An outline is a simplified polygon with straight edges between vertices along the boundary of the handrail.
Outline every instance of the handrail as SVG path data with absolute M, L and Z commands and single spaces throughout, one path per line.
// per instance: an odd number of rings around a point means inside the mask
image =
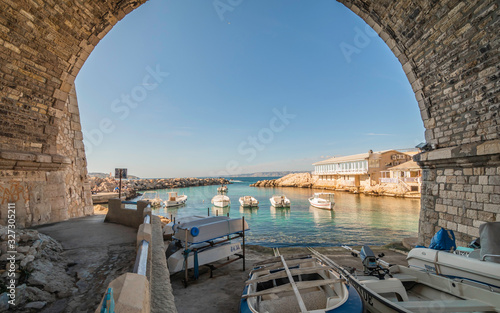
M 145 241 L 147 240 L 142 240 L 138 250 L 137 256 L 135 261 L 133 273 L 136 273 L 140 275 L 146 276 L 147 264 L 149 246 L 149 242 Z
M 500 255 L 490 254 L 484 254 L 481 259 L 481 261 L 485 261 L 485 258 L 488 257 L 500 257 Z

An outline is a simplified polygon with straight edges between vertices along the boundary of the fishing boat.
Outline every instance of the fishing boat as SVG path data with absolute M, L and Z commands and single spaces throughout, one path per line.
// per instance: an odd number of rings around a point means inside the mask
M 335 205 L 334 198 L 334 194 L 332 193 L 315 193 L 314 196 L 308 199 L 311 205 L 317 208 L 332 210 L 334 205 Z
M 212 198 L 211 202 L 214 206 L 219 207 L 226 207 L 230 205 L 230 199 L 228 196 L 224 195 L 217 195 Z
M 259 201 L 253 197 L 251 196 L 244 196 L 239 198 L 240 205 L 243 207 L 256 207 L 259 205 Z
M 276 313 L 287 312 L 312 312 L 316 313 L 329 312 L 363 312 L 363 303 L 358 292 L 347 284 L 345 279 L 319 259 L 310 255 L 285 257 L 281 255 L 272 259 L 257 264 L 258 266 L 251 271 L 242 295 L 240 303 L 240 313 L 247 313 L 270 312 Z
M 196 217 L 179 222 L 172 227 L 174 233 L 172 237 L 172 241 L 169 245 L 166 251 L 167 262 L 170 273 L 172 274 L 186 269 L 186 263 L 188 269 L 211 263 L 231 256 L 242 252 L 242 244 L 235 239 L 241 237 L 243 232 L 249 230 L 248 224 L 240 218 L 236 219 L 223 216 L 215 216 L 202 218 Z
M 159 196 L 157 191 L 145 191 L 141 197 L 140 200 L 147 201 L 150 203 L 151 207 L 161 207 L 163 203 L 162 199 Z
M 271 205 L 275 207 L 276 208 L 289 208 L 291 205 L 291 203 L 289 199 L 284 195 L 273 195 L 270 199 Z
M 228 191 L 228 190 L 227 186 L 223 185 L 222 186 L 217 188 L 218 193 L 227 193 Z
M 164 205 L 167 207 L 173 207 L 182 205 L 186 203 L 187 199 L 187 195 L 178 195 L 177 192 L 169 192 L 168 195 L 168 199 L 164 201 Z
M 347 278 L 350 285 L 357 290 L 364 302 L 366 310 L 373 313 L 402 312 L 500 312 L 500 294 L 489 289 L 476 286 L 453 280 L 446 277 L 400 265 L 392 265 L 376 257 L 369 247 L 364 245 L 360 252 L 344 246 L 360 257 L 363 265 L 363 271 L 347 271 L 330 259 L 311 248 L 308 249 L 326 264 L 335 268 L 338 273 Z
M 449 277 L 449 278 L 476 282 L 488 285 L 489 288 L 494 288 L 500 291 L 500 222 L 488 222 L 480 225 L 479 249 L 466 249 L 461 247 L 453 252 L 420 247 L 412 249 L 408 254 L 407 260 L 410 267 Z

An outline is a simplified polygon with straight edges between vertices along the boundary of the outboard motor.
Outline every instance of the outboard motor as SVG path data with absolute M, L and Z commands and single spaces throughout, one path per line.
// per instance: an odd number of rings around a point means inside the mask
M 389 270 L 380 266 L 377 261 L 378 260 L 375 256 L 374 252 L 367 246 L 363 246 L 359 254 L 361 260 L 363 265 L 365 274 L 378 277 L 380 280 L 384 280 L 386 275 L 393 277 L 389 272 Z
M 378 266 L 376 257 L 372 250 L 367 246 L 363 246 L 360 252 L 360 256 L 364 268 L 364 272 L 367 274 L 377 269 Z

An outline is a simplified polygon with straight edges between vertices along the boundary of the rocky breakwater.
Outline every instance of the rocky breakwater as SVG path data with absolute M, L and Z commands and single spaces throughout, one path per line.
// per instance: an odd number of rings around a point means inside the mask
M 290 174 L 278 179 L 270 180 L 262 180 L 250 185 L 252 187 L 292 187 L 309 188 L 313 188 L 315 183 L 316 183 L 317 179 L 313 177 L 310 173 L 293 173 L 295 174 Z
M 69 262 L 62 254 L 63 249 L 60 243 L 50 237 L 33 230 L 16 230 L 16 254 L 7 253 L 8 249 L 8 234 L 7 227 L 0 226 L 0 307 L 0 312 L 10 310 L 18 312 L 31 312 L 35 310 L 45 309 L 55 302 L 71 296 L 78 291 L 74 277 L 66 273 Z M 13 277 L 15 281 L 15 296 L 10 296 Z M 9 304 L 9 300 L 15 298 L 15 305 Z M 13 266 L 11 261 L 13 254 L 16 258 Z
M 229 184 L 229 180 L 222 178 L 170 178 L 166 179 L 138 179 L 122 180 L 122 190 L 128 199 L 137 196 L 137 191 L 143 190 L 162 189 L 178 188 L 198 186 Z M 95 192 L 113 192 L 116 187 L 118 187 L 119 183 L 117 179 L 110 177 L 104 178 L 90 177 L 91 190 Z

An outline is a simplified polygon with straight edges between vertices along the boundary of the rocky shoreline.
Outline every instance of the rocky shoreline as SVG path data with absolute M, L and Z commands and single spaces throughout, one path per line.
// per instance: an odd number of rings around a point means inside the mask
M 2 241 L 0 248 L 0 264 L 1 268 L 0 285 L 3 291 L 0 295 L 0 312 L 11 309 L 17 312 L 32 312 L 32 310 L 40 310 L 58 300 L 70 297 L 78 291 L 75 278 L 67 273 L 67 265 L 69 261 L 62 255 L 63 249 L 60 243 L 50 237 L 33 230 L 16 230 L 16 238 L 17 244 L 15 258 L 15 305 L 9 305 L 9 293 L 3 290 L 10 282 L 9 271 L 5 270 L 9 262 L 10 254 L 7 246 L 8 228 L 0 225 L 0 237 Z
M 136 179 L 122 180 L 122 191 L 128 200 L 129 199 L 139 196 L 138 192 L 143 190 L 164 189 L 214 185 L 229 184 L 229 180 L 222 178 L 169 178 L 167 179 Z M 101 178 L 97 177 L 89 177 L 92 192 L 113 192 L 119 185 L 119 180 L 112 177 Z
M 333 185 L 328 182 L 320 181 L 309 173 L 293 173 L 295 174 L 290 174 L 278 179 L 268 180 L 262 180 L 250 185 L 250 187 L 293 187 L 302 188 L 321 189 L 337 191 L 342 191 L 354 193 L 362 193 L 366 195 L 379 196 L 405 197 L 412 198 L 420 198 L 420 194 L 411 193 L 397 186 L 394 186 L 383 184 L 367 187 L 363 187 L 359 189 L 355 187 L 340 187 Z

